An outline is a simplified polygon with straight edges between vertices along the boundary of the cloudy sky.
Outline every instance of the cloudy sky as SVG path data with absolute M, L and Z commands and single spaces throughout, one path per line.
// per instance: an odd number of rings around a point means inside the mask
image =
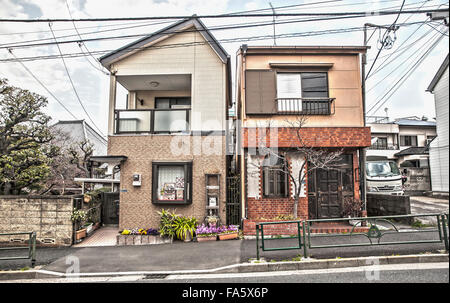
M 12 23 L 0 22 L 0 77 L 9 79 L 11 84 L 31 90 L 47 97 L 49 101 L 47 111 L 55 121 L 74 119 L 50 94 L 49 90 L 78 119 L 84 119 L 92 125 L 77 99 L 76 92 L 91 117 L 104 134 L 107 129 L 107 118 L 109 77 L 95 59 L 106 53 L 140 38 L 136 36 L 149 34 L 177 20 L 142 20 L 138 21 L 76 22 L 75 26 L 83 39 L 133 35 L 131 38 L 107 39 L 87 42 L 83 44 L 73 43 L 59 44 L 62 54 L 86 54 L 65 59 L 65 63 L 72 79 L 76 94 L 72 87 L 61 58 L 54 58 L 60 52 L 55 44 L 29 47 L 11 47 L 15 45 L 54 42 L 48 23 Z M 166 16 L 211 15 L 249 11 L 249 13 L 270 13 L 270 3 L 278 13 L 352 12 L 384 10 L 399 10 L 403 0 L 316 0 L 294 1 L 268 0 L 135 0 L 131 1 L 117 0 L 47 0 L 37 1 L 25 0 L 0 0 L 0 19 L 12 19 L 95 18 Z M 373 115 L 384 115 L 387 107 L 389 117 L 421 116 L 435 117 L 433 96 L 425 90 L 448 52 L 448 33 L 445 26 L 438 23 L 423 23 L 428 17 L 424 14 L 402 14 L 396 24 L 413 23 L 401 27 L 391 37 L 393 41 L 392 47 L 381 51 L 367 82 L 367 100 L 368 108 L 381 99 L 380 104 L 388 98 Z M 362 30 L 339 33 L 328 31 L 339 29 L 360 28 L 366 23 L 390 26 L 398 16 L 389 15 L 335 20 L 309 21 L 312 17 L 279 17 L 275 29 L 277 45 L 363 45 L 363 34 Z M 236 51 L 241 44 L 258 45 L 273 45 L 273 26 L 269 24 L 272 18 L 208 18 L 202 20 L 231 56 L 234 69 Z M 80 40 L 72 22 L 54 22 L 51 27 L 58 42 L 70 40 Z M 448 0 L 405 0 L 404 10 L 448 8 Z M 370 37 L 367 70 L 371 67 L 378 50 L 384 31 L 370 29 L 368 33 Z M 42 87 L 20 63 L 12 61 L 13 57 L 6 47 L 10 47 L 15 56 L 44 84 L 48 91 Z M 267 25 L 223 30 L 221 26 L 254 24 L 259 22 Z M 436 42 L 436 44 L 418 67 L 414 69 L 414 63 Z M 123 90 L 119 96 L 119 106 L 123 106 L 125 97 Z M 395 90 L 397 80 L 402 84 Z M 44 59 L 50 55 L 52 59 Z

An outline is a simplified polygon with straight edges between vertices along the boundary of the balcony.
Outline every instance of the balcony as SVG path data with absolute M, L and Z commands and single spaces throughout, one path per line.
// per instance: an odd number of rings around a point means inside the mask
M 383 142 L 377 142 L 373 144 L 367 149 L 374 150 L 398 150 L 399 148 L 400 147 L 396 144 L 387 144 Z
M 280 114 L 290 114 L 313 115 L 331 115 L 335 113 L 335 106 L 334 102 L 335 98 L 276 98 L 277 108 L 277 112 Z
M 123 110 L 115 110 L 115 134 L 126 134 L 147 133 L 152 134 L 177 133 L 190 132 L 190 109 L 171 109 L 145 109 Z

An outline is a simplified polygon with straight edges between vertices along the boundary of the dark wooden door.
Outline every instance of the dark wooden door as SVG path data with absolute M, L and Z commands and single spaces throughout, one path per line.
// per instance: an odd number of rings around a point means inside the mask
M 318 218 L 336 218 L 341 216 L 341 206 L 340 183 L 341 183 L 339 171 L 332 169 L 324 170 L 326 169 L 317 169 L 318 201 Z
M 119 194 L 118 192 L 115 192 L 111 193 L 103 193 L 102 210 L 102 218 L 103 224 L 110 225 L 115 225 L 119 224 Z
M 343 155 L 341 160 L 332 168 L 326 169 L 318 169 L 310 171 L 308 175 L 308 198 L 309 218 L 314 219 L 337 218 L 342 217 L 343 205 L 343 200 L 347 198 L 353 198 L 354 191 L 352 157 L 351 155 Z

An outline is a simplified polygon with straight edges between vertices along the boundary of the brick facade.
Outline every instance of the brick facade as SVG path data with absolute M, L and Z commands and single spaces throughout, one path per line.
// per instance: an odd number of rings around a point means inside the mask
M 300 130 L 300 136 L 302 139 L 304 145 L 310 147 L 333 147 L 337 148 L 354 147 L 369 147 L 371 144 L 371 136 L 369 127 L 305 127 Z M 281 128 L 277 128 L 277 138 L 271 138 L 268 130 L 266 134 L 262 134 L 264 140 L 267 147 L 277 144 L 275 147 L 291 147 L 300 146 L 296 128 L 279 127 Z M 259 134 L 257 128 L 243 128 L 243 147 L 257 147 L 264 142 L 260 142 Z
M 173 210 L 184 216 L 193 216 L 202 221 L 206 215 L 205 180 L 205 174 L 221 174 L 220 218 L 225 224 L 225 201 L 226 195 L 225 186 L 226 168 L 225 145 L 225 136 L 184 136 L 185 144 L 189 144 L 191 151 L 187 154 L 172 154 L 171 149 L 172 139 L 178 136 L 164 135 L 132 135 L 128 136 L 110 136 L 108 142 L 108 155 L 123 155 L 129 157 L 121 166 L 119 229 L 144 228 L 158 228 L 160 216 L 156 213 L 163 208 Z M 165 161 L 169 162 L 186 161 L 192 161 L 192 204 L 186 205 L 158 205 L 152 204 L 152 161 Z M 198 144 L 207 140 L 214 139 L 221 144 L 218 149 L 219 154 L 207 155 L 196 149 L 201 148 Z M 142 175 L 142 184 L 139 188 L 132 185 L 132 176 L 135 172 Z

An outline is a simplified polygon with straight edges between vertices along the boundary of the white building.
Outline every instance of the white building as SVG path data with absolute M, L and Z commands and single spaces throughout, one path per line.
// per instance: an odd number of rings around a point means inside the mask
M 437 137 L 430 143 L 430 165 L 431 175 L 432 191 L 438 193 L 444 193 L 448 194 L 449 190 L 449 57 L 448 54 L 427 89 L 430 92 L 434 95 L 437 126 Z

